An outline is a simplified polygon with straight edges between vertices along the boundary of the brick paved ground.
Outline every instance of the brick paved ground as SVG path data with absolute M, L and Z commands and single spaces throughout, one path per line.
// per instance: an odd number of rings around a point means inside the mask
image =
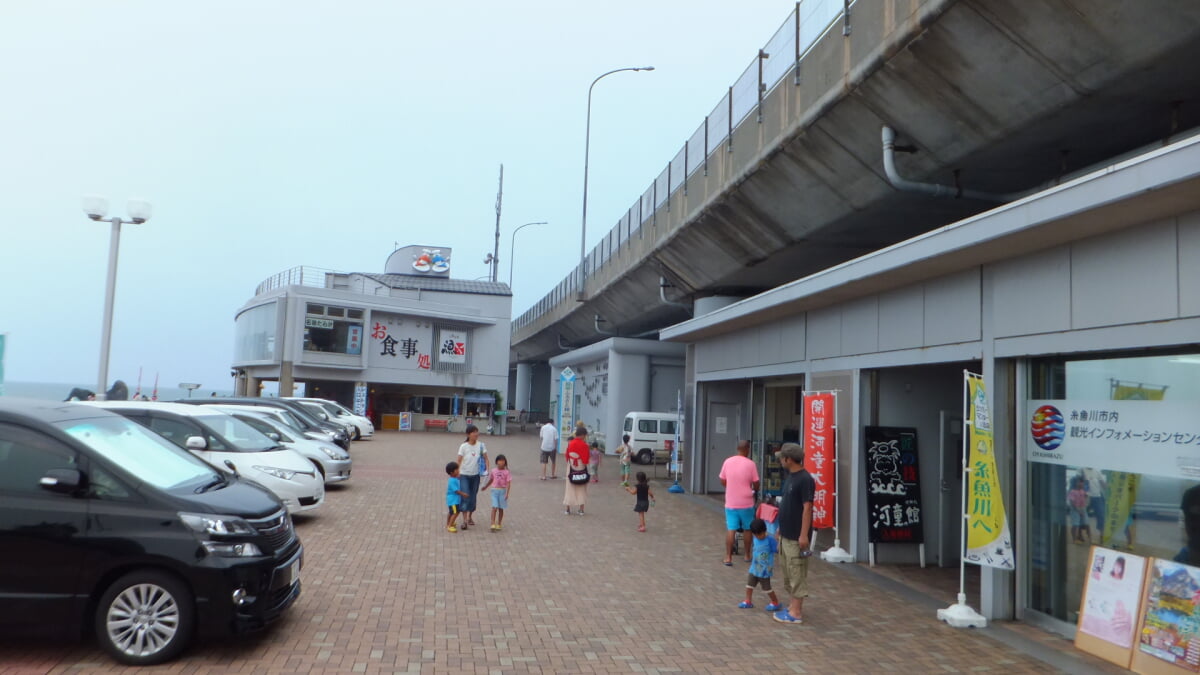
M 296 519 L 306 550 L 303 595 L 285 619 L 260 636 L 196 644 L 176 662 L 150 671 L 186 673 L 449 672 L 630 673 L 682 672 L 913 673 L 953 672 L 1042 673 L 1065 669 L 1078 672 L 1123 672 L 1071 649 L 1068 642 L 1043 635 L 1035 640 L 1011 629 L 955 630 L 936 621 L 933 604 L 917 602 L 858 567 L 813 563 L 804 626 L 775 624 L 765 611 L 735 609 L 744 591 L 746 564 L 720 565 L 723 520 L 711 499 L 667 494 L 665 483 L 654 484 L 658 504 L 648 513 L 648 533 L 637 533 L 632 497 L 618 487 L 616 462 L 606 459 L 601 482 L 590 486 L 587 517 L 564 516 L 561 507 L 563 484 L 538 481 L 536 437 L 484 437 L 492 454 L 507 453 L 515 476 L 510 509 L 503 533 L 490 533 L 485 509 L 476 520 L 486 526 L 452 535 L 443 530 L 444 465 L 454 454 L 461 437 L 443 433 L 380 433 L 374 440 L 354 444 L 354 478 L 344 486 L 331 488 L 327 503 L 315 515 Z M 120 672 L 119 668 L 92 644 L 17 643 L 0 638 L 0 673 Z M 1039 646 L 1058 655 L 1057 668 L 1033 657 Z

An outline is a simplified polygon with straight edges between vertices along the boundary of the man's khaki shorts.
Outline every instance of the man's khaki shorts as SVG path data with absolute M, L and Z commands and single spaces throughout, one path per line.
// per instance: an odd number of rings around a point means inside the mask
M 809 596 L 807 580 L 808 562 L 810 558 L 801 556 L 802 550 L 797 540 L 782 539 L 781 544 L 781 559 L 784 587 L 792 598 L 804 598 Z

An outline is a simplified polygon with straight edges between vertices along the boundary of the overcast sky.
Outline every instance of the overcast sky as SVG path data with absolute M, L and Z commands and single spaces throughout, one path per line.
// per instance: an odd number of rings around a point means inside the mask
M 204 389 L 229 388 L 235 313 L 266 277 L 298 265 L 378 273 L 396 245 L 439 245 L 453 248 L 453 277 L 471 279 L 489 273 L 482 259 L 492 250 L 499 165 L 505 165 L 500 278 L 507 279 L 510 233 L 522 223 L 545 220 L 551 224 L 526 228 L 516 239 L 513 315 L 520 315 L 578 263 L 587 86 L 611 68 L 653 65 L 655 72 L 614 74 L 597 85 L 592 104 L 588 246 L 595 244 L 639 197 L 788 16 L 794 2 L 706 0 L 571 2 L 256 1 L 5 0 L 0 6 L 0 287 L 4 304 L 0 333 L 8 333 L 6 380 L 91 383 L 96 379 L 110 227 L 87 219 L 79 208 L 82 194 L 107 195 L 113 215 L 122 215 L 131 196 L 153 202 L 152 220 L 122 230 L 110 376 L 133 384 L 140 366 L 164 383 L 200 382 Z

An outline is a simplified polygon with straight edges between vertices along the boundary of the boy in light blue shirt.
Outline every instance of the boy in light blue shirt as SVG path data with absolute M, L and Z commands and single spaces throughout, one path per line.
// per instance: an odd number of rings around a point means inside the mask
M 455 462 L 449 462 L 446 466 L 446 471 L 449 477 L 446 492 L 446 502 L 448 509 L 446 528 L 449 533 L 457 533 L 456 522 L 460 512 L 461 501 L 468 495 L 461 488 L 459 476 L 459 465 Z
M 750 532 L 753 537 L 752 556 L 746 590 L 745 600 L 737 606 L 743 609 L 750 609 L 754 607 L 752 602 L 753 590 L 756 585 L 768 594 L 770 602 L 765 608 L 769 613 L 777 611 L 781 608 L 776 593 L 772 590 L 770 576 L 771 578 L 775 555 L 778 551 L 778 544 L 775 538 L 767 536 L 767 526 L 765 521 L 760 518 L 756 518 L 751 521 Z

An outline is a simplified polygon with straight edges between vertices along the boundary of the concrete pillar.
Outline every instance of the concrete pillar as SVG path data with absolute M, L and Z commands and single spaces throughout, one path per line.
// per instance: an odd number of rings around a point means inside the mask
M 244 381 L 245 383 L 245 396 L 257 397 L 261 395 L 260 386 L 260 379 L 248 374 Z
M 650 356 L 643 354 L 624 354 L 609 350 L 608 392 L 604 426 L 603 430 L 606 435 L 607 450 L 612 451 L 620 444 L 625 414 L 632 411 L 648 411 L 649 402 Z
M 531 410 L 531 390 L 533 366 L 529 363 L 518 363 L 516 369 L 516 377 L 515 396 L 509 408 L 518 412 L 521 410 Z
M 294 395 L 294 387 L 293 364 L 291 361 L 281 361 L 279 380 L 279 397 L 289 397 Z

